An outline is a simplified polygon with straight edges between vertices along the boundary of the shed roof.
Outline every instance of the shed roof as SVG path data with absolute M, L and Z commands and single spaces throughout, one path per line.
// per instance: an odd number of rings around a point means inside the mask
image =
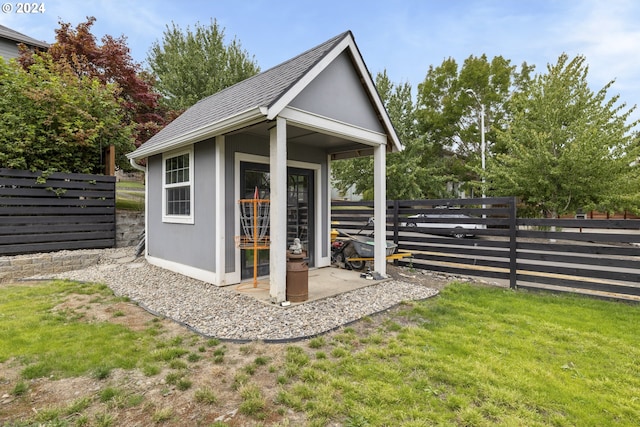
M 13 41 L 17 43 L 23 43 L 29 46 L 38 47 L 46 49 L 49 48 L 49 44 L 43 41 L 38 40 L 18 32 L 5 26 L 0 25 L 0 38 L 4 38 Z
M 362 79 L 368 84 L 370 96 L 391 142 L 399 150 L 401 146 L 369 74 L 357 48 L 351 32 L 346 31 L 307 51 L 274 67 L 209 96 L 199 101 L 128 156 L 135 159 L 143 158 L 259 122 L 273 119 L 308 83 L 315 76 L 328 64 L 320 64 L 331 53 L 337 54 L 347 48 L 351 48 L 357 66 L 359 62 Z

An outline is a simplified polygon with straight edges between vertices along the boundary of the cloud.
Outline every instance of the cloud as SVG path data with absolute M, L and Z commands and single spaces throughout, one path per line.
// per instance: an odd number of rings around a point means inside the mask
M 638 17 L 640 13 L 640 3 L 626 0 L 605 2 L 591 1 L 584 3 L 582 7 L 573 9 L 573 18 L 567 21 L 566 27 L 568 44 L 572 47 L 575 53 L 581 53 L 586 57 L 591 76 L 602 84 L 616 78 L 616 87 L 640 90 L 640 83 L 637 79 L 640 62 L 639 48 L 640 44 L 640 29 L 638 25 Z

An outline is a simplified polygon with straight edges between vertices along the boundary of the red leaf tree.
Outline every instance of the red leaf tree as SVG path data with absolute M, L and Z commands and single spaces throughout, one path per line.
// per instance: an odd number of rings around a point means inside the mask
M 49 53 L 55 62 L 69 64 L 77 75 L 94 77 L 104 84 L 115 83 L 121 88 L 118 101 L 124 113 L 123 120 L 125 125 L 134 124 L 135 145 L 139 146 L 166 125 L 176 115 L 163 109 L 159 103 L 159 94 L 154 89 L 154 77 L 143 70 L 140 64 L 133 61 L 124 35 L 116 38 L 110 35 L 103 36 L 99 45 L 91 30 L 96 17 L 87 17 L 87 21 L 79 24 L 74 28 L 68 23 L 60 21 L 60 28 L 56 29 L 56 41 L 49 47 Z M 26 70 L 33 62 L 33 56 L 38 54 L 23 48 L 19 61 Z

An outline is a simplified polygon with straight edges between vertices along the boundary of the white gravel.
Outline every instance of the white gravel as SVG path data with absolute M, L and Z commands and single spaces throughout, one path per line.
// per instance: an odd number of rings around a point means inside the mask
M 424 286 L 395 280 L 383 282 L 327 298 L 287 307 L 266 304 L 244 294 L 239 293 L 228 287 L 219 287 L 150 265 L 142 258 L 134 259 L 133 248 L 106 249 L 99 264 L 85 269 L 55 274 L 56 278 L 105 283 L 119 296 L 127 296 L 149 311 L 184 324 L 203 335 L 215 338 L 245 341 L 260 340 L 271 341 L 300 339 L 323 333 L 371 314 L 385 310 L 403 301 L 425 299 L 436 295 L 439 291 Z

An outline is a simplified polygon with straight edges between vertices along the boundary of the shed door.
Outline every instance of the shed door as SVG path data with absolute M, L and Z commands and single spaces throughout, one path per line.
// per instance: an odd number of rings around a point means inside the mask
M 315 200 L 314 195 L 314 171 L 306 169 L 288 168 L 287 179 L 287 248 L 291 245 L 295 238 L 299 238 L 307 253 L 307 261 L 310 266 L 314 266 L 314 225 Z M 270 182 L 269 165 L 254 163 L 242 162 L 240 178 L 241 198 L 252 199 L 257 186 L 260 198 L 266 199 L 270 198 Z M 241 279 L 248 279 L 253 277 L 253 264 L 254 250 L 250 249 L 241 250 Z M 265 276 L 269 274 L 269 250 L 256 250 L 258 258 L 258 276 Z

